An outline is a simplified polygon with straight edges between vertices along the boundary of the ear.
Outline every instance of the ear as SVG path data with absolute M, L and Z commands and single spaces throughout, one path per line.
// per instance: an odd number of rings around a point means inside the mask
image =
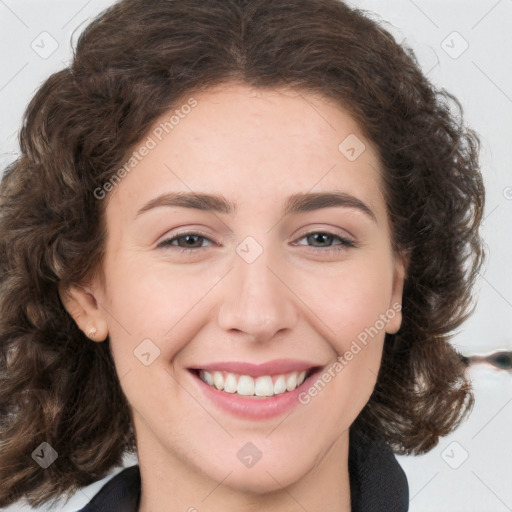
M 395 256 L 393 277 L 392 292 L 387 314 L 388 320 L 386 327 L 386 332 L 389 334 L 395 334 L 400 328 L 402 321 L 402 307 L 403 291 L 405 279 L 409 262 L 409 255 L 403 252 Z
M 108 335 L 108 326 L 105 314 L 91 291 L 79 285 L 72 285 L 65 287 L 59 283 L 59 295 L 62 303 L 67 311 L 84 334 L 93 340 L 99 342 L 104 341 Z

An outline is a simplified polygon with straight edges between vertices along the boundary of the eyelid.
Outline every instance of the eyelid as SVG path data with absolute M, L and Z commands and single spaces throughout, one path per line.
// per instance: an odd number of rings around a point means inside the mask
M 200 229 L 198 229 L 187 227 L 183 231 L 179 231 L 175 233 L 168 233 L 162 237 L 160 241 L 155 244 L 157 248 L 161 247 L 170 246 L 170 242 L 175 240 L 175 239 L 189 235 L 201 237 L 211 242 L 215 245 L 220 245 L 211 235 Z M 197 250 L 197 248 L 187 248 L 175 246 L 176 249 L 181 250 Z
M 320 225 L 316 225 L 312 227 L 311 226 L 307 227 L 305 232 L 298 230 L 298 236 L 297 234 L 293 236 L 293 239 L 296 240 L 312 234 L 318 233 L 322 233 L 338 237 L 354 243 L 356 243 L 356 237 L 346 230 L 338 227 L 332 226 Z
M 315 249 L 326 251 L 333 250 L 343 250 L 339 248 L 341 247 L 346 249 L 353 248 L 358 248 L 359 244 L 351 238 L 334 232 L 330 230 L 322 229 L 313 229 L 313 230 L 306 232 L 295 238 L 293 245 L 298 245 L 310 248 Z M 323 234 L 337 238 L 341 243 L 324 247 L 318 247 L 312 246 L 305 244 L 297 244 L 296 242 L 305 238 L 308 236 L 315 234 Z

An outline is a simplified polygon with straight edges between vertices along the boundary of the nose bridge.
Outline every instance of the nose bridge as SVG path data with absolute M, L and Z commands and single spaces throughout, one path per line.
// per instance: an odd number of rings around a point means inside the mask
M 242 257 L 237 257 L 235 261 L 235 268 L 230 272 L 229 281 L 222 298 L 218 319 L 220 327 L 226 330 L 235 330 L 244 332 L 257 340 L 263 341 L 271 338 L 279 331 L 293 326 L 297 317 L 294 304 L 291 299 L 290 292 L 283 282 L 274 274 L 277 262 L 270 256 L 270 252 L 263 251 L 257 259 L 249 263 Z

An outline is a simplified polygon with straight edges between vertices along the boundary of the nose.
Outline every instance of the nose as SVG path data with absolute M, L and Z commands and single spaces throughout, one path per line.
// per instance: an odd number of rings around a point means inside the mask
M 235 268 L 230 272 L 222 296 L 222 301 L 218 315 L 219 327 L 226 331 L 239 332 L 249 336 L 253 341 L 264 342 L 271 339 L 280 332 L 291 328 L 297 323 L 298 313 L 293 299 L 294 295 L 284 273 L 275 270 L 275 265 L 271 265 L 264 252 L 257 260 L 251 263 L 247 263 L 240 258 L 235 264 Z

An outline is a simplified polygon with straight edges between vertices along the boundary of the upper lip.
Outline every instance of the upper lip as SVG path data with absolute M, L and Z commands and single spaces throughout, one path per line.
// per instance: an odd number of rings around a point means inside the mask
M 283 374 L 295 371 L 299 372 L 322 366 L 322 365 L 307 361 L 288 359 L 279 359 L 257 364 L 239 361 L 228 361 L 212 363 L 193 367 L 191 370 L 205 370 L 210 372 L 217 371 L 222 371 L 244 375 L 249 375 L 255 377 L 267 375 Z

